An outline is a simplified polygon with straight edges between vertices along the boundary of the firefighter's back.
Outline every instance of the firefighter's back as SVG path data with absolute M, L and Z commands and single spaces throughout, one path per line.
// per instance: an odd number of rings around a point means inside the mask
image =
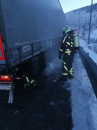
M 71 32 L 70 32 L 66 34 L 63 39 L 63 43 L 62 47 L 63 45 L 64 54 L 64 58 L 68 58 L 66 59 L 71 58 L 72 58 L 73 54 L 72 56 L 73 52 L 73 36 Z M 64 41 L 65 38 L 65 43 Z

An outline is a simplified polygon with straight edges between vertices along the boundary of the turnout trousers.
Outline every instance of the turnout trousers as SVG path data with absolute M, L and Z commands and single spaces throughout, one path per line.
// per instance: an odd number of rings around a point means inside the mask
M 67 76 L 72 77 L 73 77 L 73 70 L 72 65 L 73 61 L 73 57 L 69 58 L 68 56 L 67 58 L 63 58 L 62 65 L 62 75 L 63 79 L 67 79 L 69 77 Z

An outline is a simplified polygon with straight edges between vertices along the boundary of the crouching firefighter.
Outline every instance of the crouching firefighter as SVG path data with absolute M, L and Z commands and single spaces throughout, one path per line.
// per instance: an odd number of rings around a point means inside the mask
M 26 92 L 32 92 L 34 89 L 35 88 L 39 87 L 38 86 L 37 82 L 33 79 L 29 78 L 25 73 L 22 78 L 23 80 L 23 87 Z
M 62 69 L 62 77 L 60 79 L 64 81 L 67 81 L 68 76 L 69 78 L 73 78 L 73 70 L 72 66 L 74 54 L 73 49 L 73 35 L 71 29 L 67 26 L 63 28 L 63 38 L 61 44 L 61 46 L 59 52 L 59 59 L 61 59 L 63 53 Z

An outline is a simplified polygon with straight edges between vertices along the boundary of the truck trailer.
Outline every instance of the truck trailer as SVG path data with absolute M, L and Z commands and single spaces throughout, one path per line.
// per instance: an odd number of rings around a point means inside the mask
M 31 0 L 18 0 L 20 1 L 14 0 L 15 1 L 9 0 L 0 0 L 0 91 L 9 90 L 9 95 L 12 95 L 14 86 L 13 83 L 13 74 L 16 70 L 17 66 L 22 64 L 28 60 L 49 49 L 50 48 L 52 48 L 60 42 L 62 37 L 62 28 L 64 27 L 65 23 L 65 17 L 60 4 L 59 0 Z M 9 96 L 8 102 L 12 104 L 13 100 L 12 96 Z

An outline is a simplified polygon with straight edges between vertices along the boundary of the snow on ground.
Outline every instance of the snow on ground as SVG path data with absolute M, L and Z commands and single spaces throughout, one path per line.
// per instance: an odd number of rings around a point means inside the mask
M 74 126 L 73 130 L 97 130 L 97 100 L 95 96 L 90 82 L 86 71 L 79 56 L 79 54 L 76 54 L 74 58 L 73 69 L 74 67 L 74 77 L 71 81 L 70 79 L 69 82 L 71 85 L 71 95 L 72 111 L 72 117 L 74 125 Z
M 93 90 L 90 82 L 86 71 L 84 67 L 80 58 L 79 54 L 75 54 L 73 66 L 74 70 L 74 78 L 72 80 L 68 80 L 68 81 L 71 85 L 71 89 L 69 89 L 71 92 L 71 97 L 72 113 L 72 117 L 74 125 L 74 126 L 73 130 L 97 130 L 97 100 Z M 58 67 L 62 67 L 62 60 L 60 60 L 57 58 L 50 63 L 48 65 L 44 71 L 44 74 L 49 75 L 51 73 L 55 73 L 55 72 Z M 66 86 L 64 83 L 64 87 Z

